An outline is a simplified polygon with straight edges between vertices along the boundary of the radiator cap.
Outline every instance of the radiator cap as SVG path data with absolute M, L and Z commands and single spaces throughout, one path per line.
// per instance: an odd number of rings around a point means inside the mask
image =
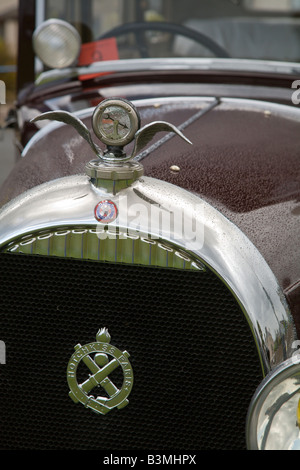
M 89 130 L 83 122 L 74 115 L 66 111 L 53 111 L 44 113 L 31 120 L 34 122 L 43 119 L 48 119 L 57 120 L 73 126 L 77 131 L 89 144 L 97 158 L 89 162 L 86 166 L 86 173 L 91 179 L 93 184 L 98 187 L 103 187 L 108 181 L 117 182 L 126 182 L 119 186 L 119 189 L 130 186 L 132 183 L 143 175 L 143 166 L 136 161 L 132 161 L 138 154 L 153 138 L 159 132 L 171 132 L 176 134 L 190 144 L 192 143 L 183 135 L 181 131 L 172 124 L 162 121 L 155 121 L 140 128 L 141 119 L 137 110 L 132 103 L 122 98 L 110 98 L 104 100 L 95 108 L 92 118 L 92 126 L 95 134 L 106 147 L 105 151 L 99 148 L 97 144 L 93 141 Z M 134 141 L 134 146 L 129 156 L 125 151 L 124 147 Z

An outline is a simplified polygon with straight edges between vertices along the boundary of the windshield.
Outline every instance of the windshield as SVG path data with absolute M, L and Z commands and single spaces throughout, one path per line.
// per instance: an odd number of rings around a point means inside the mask
M 39 14 L 40 19 L 57 18 L 66 20 L 75 26 L 81 36 L 85 53 L 81 55 L 79 65 L 86 65 L 94 61 L 105 60 L 168 57 L 214 57 L 293 62 L 300 62 L 300 0 L 138 0 L 45 0 L 45 2 L 37 2 L 43 10 Z M 99 40 L 106 41 L 98 55 L 87 53 L 89 44 Z

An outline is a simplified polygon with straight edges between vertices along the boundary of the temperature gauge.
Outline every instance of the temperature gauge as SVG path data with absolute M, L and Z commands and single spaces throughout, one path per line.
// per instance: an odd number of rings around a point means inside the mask
M 105 144 L 109 146 L 118 146 L 123 147 L 132 141 L 140 127 L 140 118 L 136 109 L 132 104 L 125 100 L 117 98 L 119 99 L 108 99 L 101 102 L 94 111 L 92 121 L 93 129 L 97 137 Z

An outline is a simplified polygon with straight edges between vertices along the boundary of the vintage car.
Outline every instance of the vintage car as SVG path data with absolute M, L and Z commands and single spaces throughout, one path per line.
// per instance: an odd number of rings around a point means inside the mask
M 1 450 L 93 450 L 178 452 L 212 450 L 300 449 L 300 138 L 300 91 L 300 5 L 298 1 L 234 0 L 89 0 L 20 0 L 20 16 L 17 102 L 9 117 L 15 119 L 18 154 L 15 167 L 0 189 L 1 342 L 0 389 L 1 430 L 0 445 Z

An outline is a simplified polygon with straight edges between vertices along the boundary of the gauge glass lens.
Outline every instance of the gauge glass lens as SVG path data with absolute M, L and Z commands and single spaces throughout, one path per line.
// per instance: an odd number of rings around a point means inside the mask
M 109 106 L 102 112 L 102 117 L 100 123 L 101 132 L 105 138 L 117 143 L 127 137 L 131 130 L 131 121 L 129 116 L 125 109 L 119 106 Z

